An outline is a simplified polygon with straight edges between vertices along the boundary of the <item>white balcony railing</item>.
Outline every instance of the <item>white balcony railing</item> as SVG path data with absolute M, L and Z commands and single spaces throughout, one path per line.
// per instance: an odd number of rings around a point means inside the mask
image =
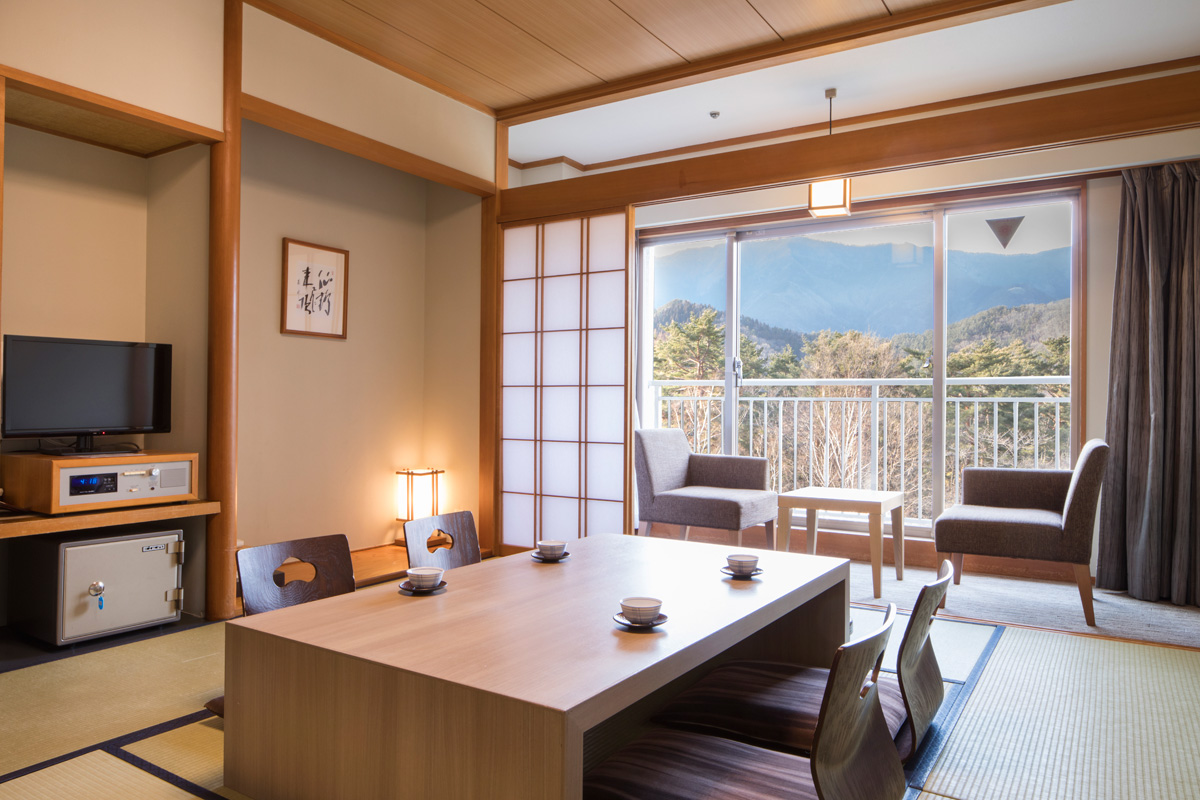
M 986 392 L 985 386 L 1069 387 L 1069 377 L 1032 376 L 1011 378 L 948 378 L 946 387 L 980 387 L 969 396 L 946 397 L 946 450 L 941 468 L 937 466 L 933 432 L 934 404 L 930 379 L 745 380 L 741 387 L 737 411 L 736 452 L 768 458 L 771 481 L 779 492 L 810 485 L 898 490 L 904 492 L 906 518 L 927 524 L 933 515 L 933 495 L 938 477 L 945 482 L 945 503 L 950 506 L 959 495 L 961 468 L 968 466 L 1070 468 L 1070 398 L 1039 394 L 1012 396 Z M 659 426 L 684 428 L 695 452 L 722 452 L 725 423 L 723 381 L 653 381 L 650 386 L 653 415 Z

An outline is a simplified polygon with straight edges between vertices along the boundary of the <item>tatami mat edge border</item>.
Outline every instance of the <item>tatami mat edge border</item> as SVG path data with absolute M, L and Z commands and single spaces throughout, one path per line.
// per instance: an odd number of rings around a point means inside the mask
M 934 766 L 969 698 L 976 686 L 985 667 L 1005 630 L 1005 626 L 997 626 L 968 677 L 955 693 L 951 701 L 940 710 L 916 755 L 913 766 L 906 773 L 909 787 L 903 800 L 917 800 Z
M 79 749 L 75 751 L 22 768 L 0 776 L 0 785 L 7 782 L 75 758 L 96 750 L 102 750 L 110 754 L 128 761 L 127 754 L 115 752 L 126 745 L 210 718 L 214 715 L 205 708 L 185 716 L 157 724 L 144 729 Z M 219 795 L 215 795 L 200 787 L 196 787 L 210 796 L 222 800 Z

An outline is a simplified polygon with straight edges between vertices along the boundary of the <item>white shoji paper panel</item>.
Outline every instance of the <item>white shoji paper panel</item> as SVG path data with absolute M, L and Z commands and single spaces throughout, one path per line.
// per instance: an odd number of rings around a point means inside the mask
M 621 444 L 624 440 L 624 387 L 588 387 L 587 392 L 587 426 L 586 437 L 589 442 L 601 442 Z
M 624 213 L 590 218 L 589 223 L 589 258 L 588 269 L 593 272 L 601 270 L 626 270 L 626 219 Z
M 590 444 L 586 446 L 587 456 L 587 489 L 586 494 L 589 499 L 595 499 L 619 501 L 623 498 L 624 488 L 623 457 L 624 449 L 622 445 L 614 444 Z
M 543 314 L 542 329 L 547 331 L 564 330 L 577 330 L 581 328 L 580 311 L 581 302 L 580 293 L 580 276 L 564 276 L 562 277 L 548 278 L 543 281 Z
M 505 280 L 536 277 L 536 238 L 537 230 L 535 226 L 507 229 L 504 234 L 504 257 L 503 276 Z
M 532 495 L 510 494 L 502 494 L 503 535 L 502 543 L 506 545 L 531 548 L 535 545 L 535 532 L 534 515 L 535 499 Z
M 569 540 L 580 536 L 579 524 L 580 508 L 581 500 L 555 497 L 542 497 L 542 514 L 541 539 L 558 539 Z
M 542 423 L 541 438 L 545 440 L 579 442 L 581 434 L 581 410 L 579 404 L 580 389 L 576 386 L 569 387 L 547 387 L 542 390 Z
M 623 330 L 588 331 L 588 345 L 587 380 L 590 385 L 624 385 L 624 360 L 625 334 Z
M 536 388 L 524 388 L 504 387 L 502 394 L 503 410 L 502 414 L 503 434 L 506 439 L 536 439 L 535 416 Z
M 580 273 L 582 224 L 580 220 L 565 220 L 544 225 L 543 275 L 547 276 Z
M 536 326 L 536 296 L 535 292 L 537 283 L 535 280 L 522 280 L 503 283 L 503 333 L 535 331 Z
M 625 273 L 595 273 L 588 276 L 588 328 L 615 328 L 624 326 L 625 318 Z
M 525 334 L 507 334 L 503 336 L 503 386 L 532 386 L 535 382 L 535 357 L 536 335 L 532 333 Z
M 542 479 L 541 491 L 546 494 L 576 497 L 580 496 L 580 443 L 571 443 L 543 442 L 541 446 L 542 458 L 541 481 Z
M 554 332 L 542 334 L 542 383 L 546 385 L 567 385 L 578 386 L 580 382 L 580 366 L 579 362 L 580 336 L 579 332 Z
M 587 529 L 590 534 L 612 533 L 617 534 L 624 533 L 623 526 L 623 504 L 619 502 L 613 502 L 590 500 L 586 503 Z
M 536 491 L 534 454 L 536 446 L 534 442 L 510 440 L 504 440 L 502 444 L 503 464 L 502 490 L 506 492 L 519 492 L 532 493 Z

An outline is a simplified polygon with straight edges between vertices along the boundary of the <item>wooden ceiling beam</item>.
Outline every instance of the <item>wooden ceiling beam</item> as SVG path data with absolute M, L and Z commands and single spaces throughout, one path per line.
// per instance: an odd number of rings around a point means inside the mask
M 1200 126 L 1200 70 L 1177 74 L 850 131 L 835 134 L 505 190 L 501 194 L 500 222 L 506 222 L 634 204 L 642 204 L 842 176 L 852 176 L 994 156 Z
M 496 113 L 498 120 L 515 125 L 595 106 L 791 62 L 821 56 L 940 29 L 1061 3 L 1068 0 L 954 0 L 946 3 L 922 7 L 833 29 L 733 52 L 683 65 L 650 72 L 500 109 Z

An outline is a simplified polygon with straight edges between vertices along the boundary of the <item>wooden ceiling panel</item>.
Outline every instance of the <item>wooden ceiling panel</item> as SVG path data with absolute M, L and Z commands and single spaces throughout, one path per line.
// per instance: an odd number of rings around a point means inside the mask
M 382 57 L 373 59 L 398 72 L 440 90 L 448 89 L 451 96 L 460 95 L 492 109 L 533 99 L 466 65 L 452 56 L 427 46 L 406 33 L 341 0 L 247 0 L 250 4 L 300 27 L 344 45 L 339 38 L 365 49 L 369 58 L 372 54 Z
M 774 29 L 781 36 L 786 39 L 871 19 L 890 16 L 888 8 L 882 0 L 776 0 L 748 0 L 751 4 Z
M 534 97 L 547 96 L 598 83 L 602 80 L 549 46 L 474 0 L 406 0 L 402 4 L 390 0 L 354 0 L 354 5 L 437 51 L 449 54 L 467 66 L 523 94 Z
M 714 56 L 731 51 L 779 41 L 781 37 L 763 19 L 746 0 L 611 0 L 615 4 L 684 58 L 691 61 Z
M 189 144 L 191 140 L 179 135 L 153 129 L 140 124 L 24 92 L 9 86 L 5 92 L 4 121 L 25 127 L 85 142 L 132 155 L 144 157 Z
M 887 5 L 893 15 L 895 14 L 915 9 L 934 6 L 945 1 L 943 0 L 887 0 Z
M 686 63 L 684 58 L 673 50 L 622 9 L 610 2 L 597 3 L 590 0 L 566 0 L 556 4 L 551 13 L 543 0 L 477 0 L 483 5 L 538 40 L 549 44 L 552 48 L 601 79 L 607 81 Z

